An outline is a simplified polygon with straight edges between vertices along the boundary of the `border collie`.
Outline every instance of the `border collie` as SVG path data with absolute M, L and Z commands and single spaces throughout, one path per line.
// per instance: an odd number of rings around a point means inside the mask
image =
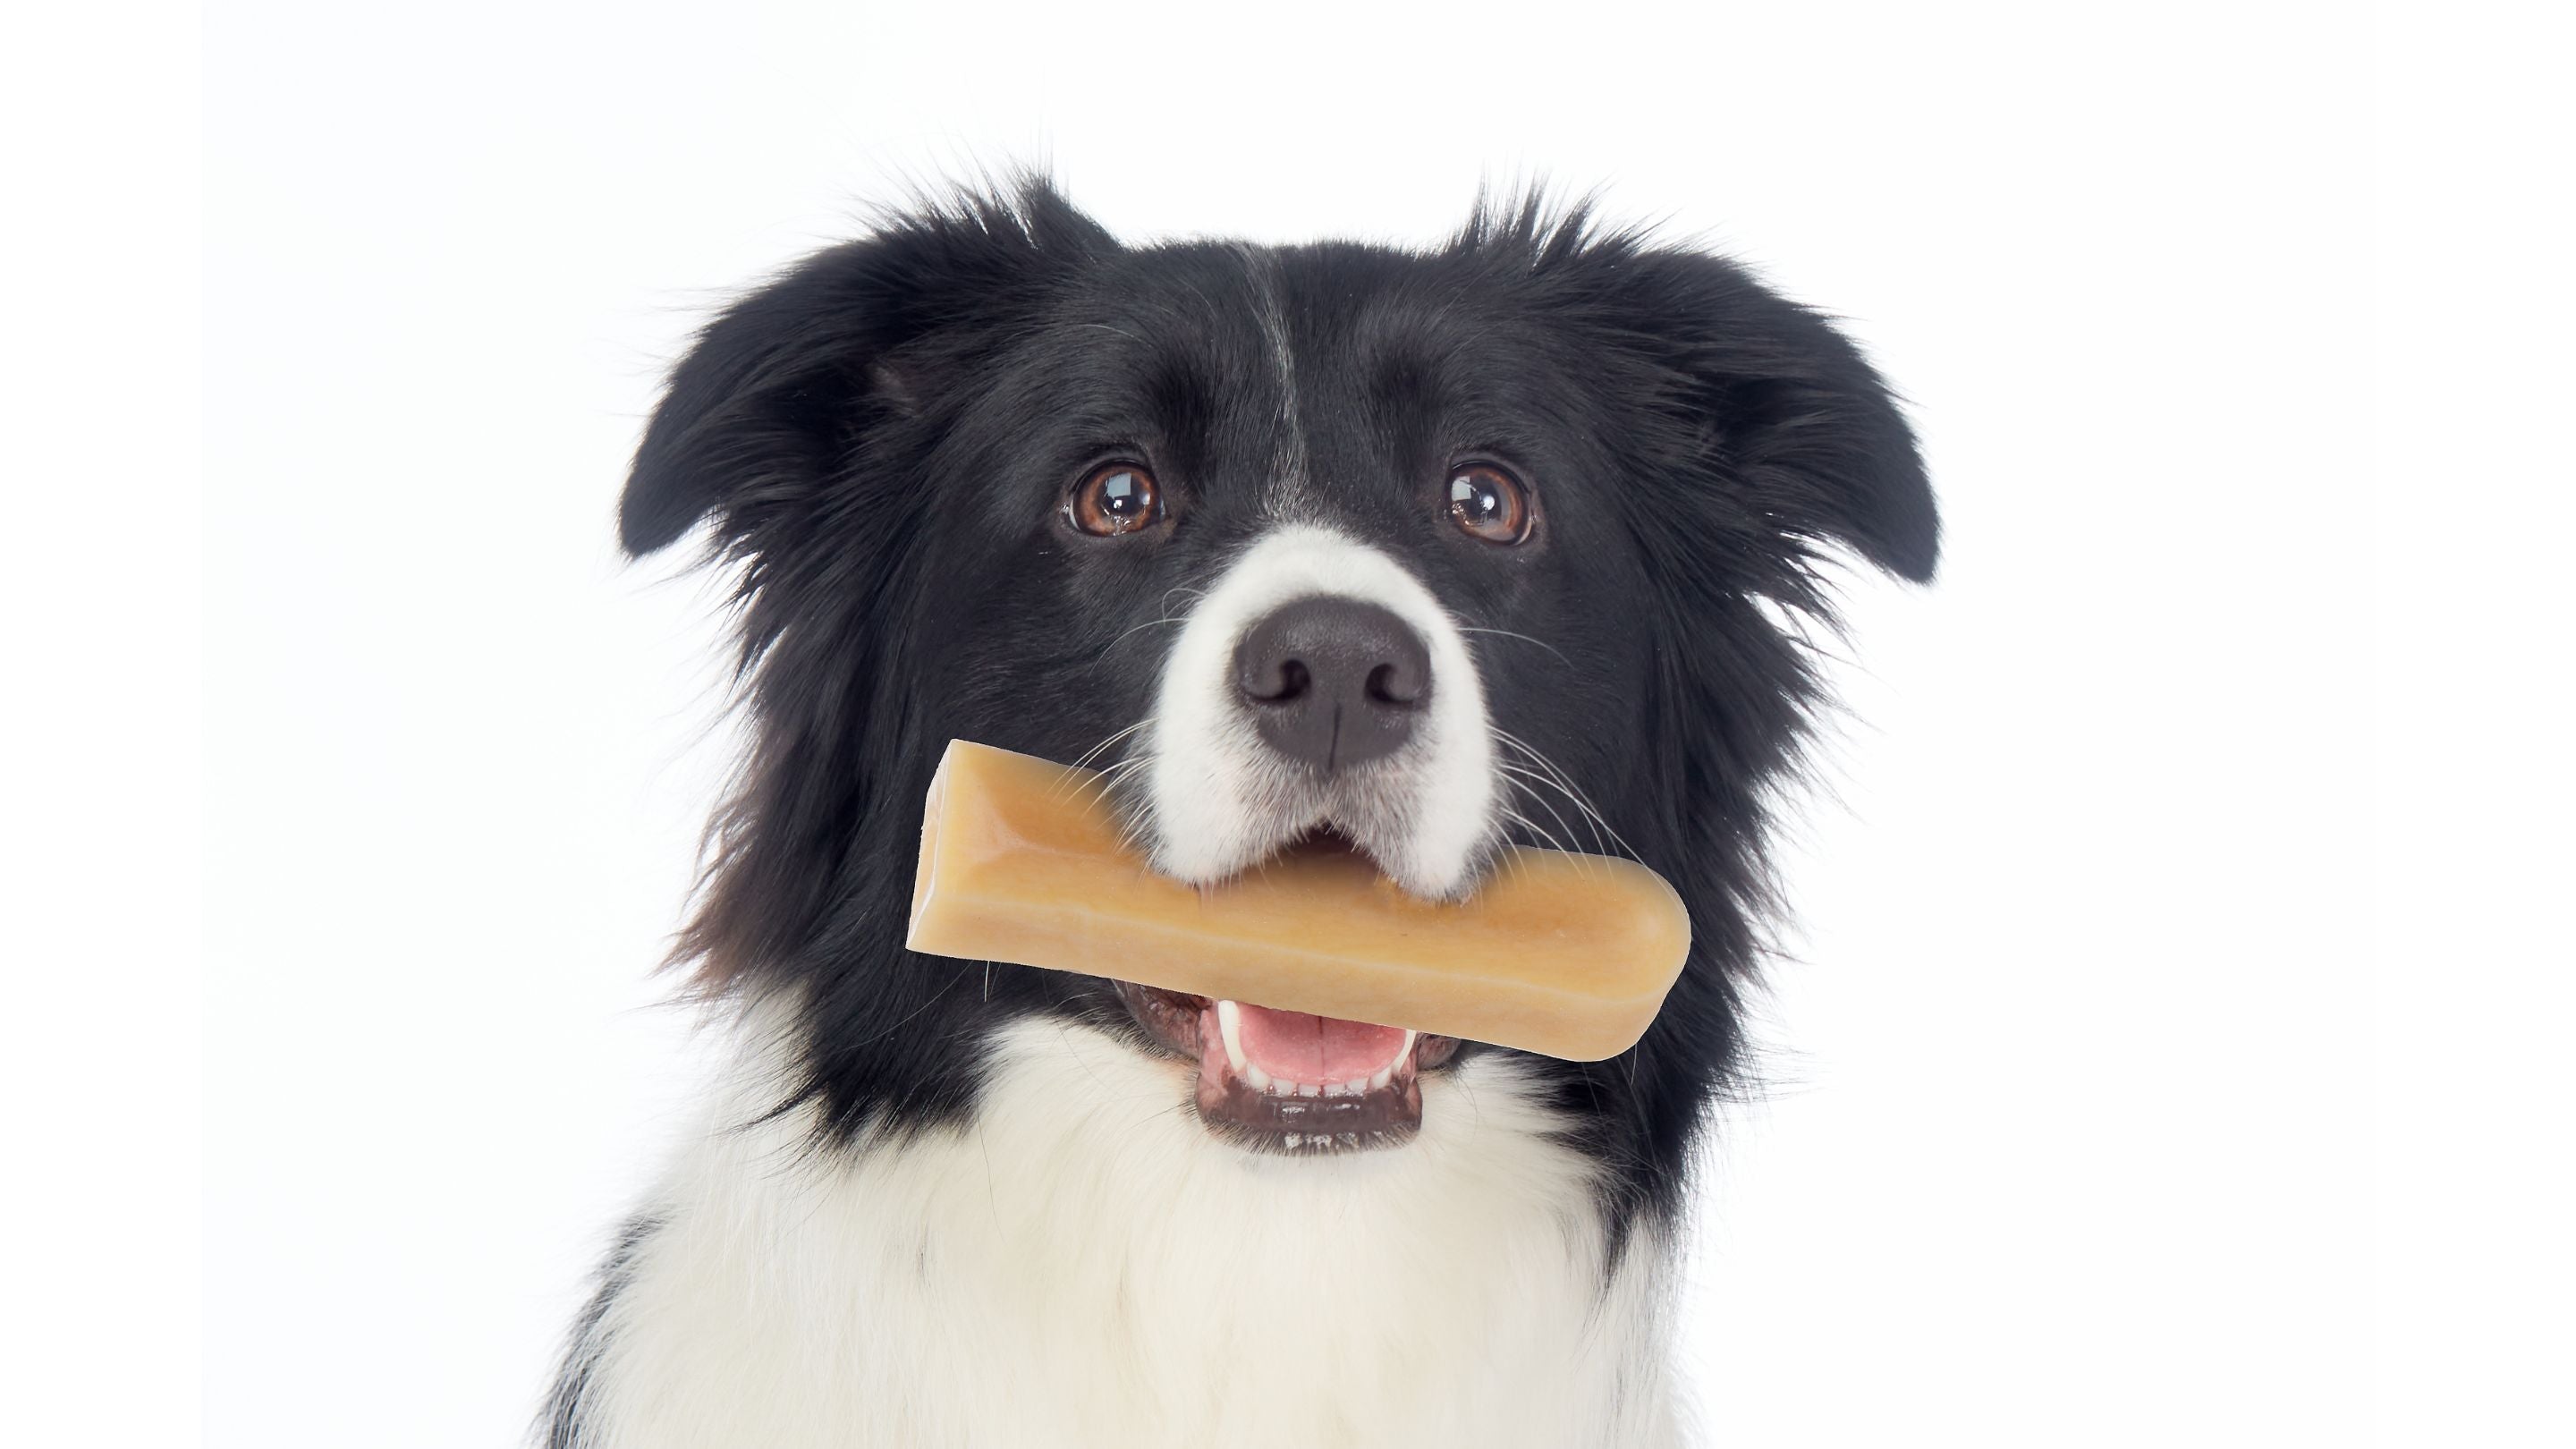
M 620 509 L 625 549 L 651 555 L 701 527 L 735 578 L 749 758 L 710 835 L 710 871 L 679 951 L 731 1039 L 731 1074 L 616 1244 L 565 1358 L 540 1433 L 552 1449 L 918 1446 L 1630 1446 L 1681 1443 L 1686 1422 L 1668 1359 L 1674 1247 L 1693 1145 L 1710 1104 L 1742 1074 L 1740 1010 L 1768 905 L 1764 820 L 1821 697 L 1801 621 L 1832 621 L 1822 562 L 1836 548 L 1917 582 L 1933 573 L 1937 515 L 1911 432 L 1877 373 L 1829 324 L 1726 262 L 1528 198 L 1479 208 L 1444 246 L 1122 244 L 1039 180 L 923 204 L 797 266 L 723 312 L 679 363 L 638 450 Z M 1628 853 L 1675 884 L 1695 925 L 1691 958 L 1651 1030 L 1618 1058 L 1589 1064 L 1022 967 L 911 955 L 902 946 L 925 787 L 952 737 L 1104 768 L 1139 851 L 1178 881 L 1216 884 L 1306 837 L 1330 833 L 1424 898 L 1466 894 L 1508 842 Z

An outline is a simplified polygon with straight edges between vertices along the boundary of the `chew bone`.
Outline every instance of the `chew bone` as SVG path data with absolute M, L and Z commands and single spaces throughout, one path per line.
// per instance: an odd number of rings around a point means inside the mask
M 928 794 L 907 946 L 918 952 L 1082 972 L 1173 990 L 1516 1047 L 1569 1060 L 1598 1060 L 1622 1052 L 1642 1035 L 1681 969 L 1689 944 L 1689 922 L 1677 893 L 1650 869 L 1622 859 L 1509 848 L 1474 895 L 1454 904 L 1409 897 L 1349 850 L 1295 850 L 1230 883 L 1199 890 L 1154 873 L 1129 849 L 1091 773 L 960 740 L 947 748 Z

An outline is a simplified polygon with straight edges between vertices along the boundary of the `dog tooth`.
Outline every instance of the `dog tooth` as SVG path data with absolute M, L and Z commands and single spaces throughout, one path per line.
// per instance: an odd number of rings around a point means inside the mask
M 1367 1085 L 1370 1090 L 1380 1090 L 1386 1088 L 1391 1082 L 1394 1068 L 1391 1063 L 1389 1067 L 1380 1069 L 1368 1079 Z
M 1297 1087 L 1297 1095 L 1310 1098 L 1319 1096 L 1321 1092 L 1320 1085 L 1313 1083 L 1299 1083 Z
M 1230 1067 L 1239 1076 L 1246 1074 L 1247 1061 L 1239 1042 L 1240 1022 L 1239 1004 L 1235 1000 L 1221 999 L 1215 1003 L 1223 1046 Z
M 1267 1073 L 1256 1064 L 1244 1063 L 1239 1070 L 1242 1079 L 1257 1091 L 1268 1091 L 1272 1085 L 1272 1080 Z
M 1412 1052 L 1417 1040 L 1417 1033 L 1412 1029 L 1405 1029 L 1400 1049 L 1396 1056 L 1396 1060 L 1400 1062 L 1408 1057 Z

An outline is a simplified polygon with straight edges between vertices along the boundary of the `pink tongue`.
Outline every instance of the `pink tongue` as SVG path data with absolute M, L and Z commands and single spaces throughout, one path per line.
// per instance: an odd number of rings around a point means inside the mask
M 1247 1060 L 1272 1077 L 1300 1083 L 1331 1084 L 1366 1077 L 1393 1064 L 1405 1038 L 1401 1029 L 1239 1003 L 1238 1041 Z

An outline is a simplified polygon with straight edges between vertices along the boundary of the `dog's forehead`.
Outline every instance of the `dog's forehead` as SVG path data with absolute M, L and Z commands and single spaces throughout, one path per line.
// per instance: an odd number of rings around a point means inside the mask
M 1318 489 L 1360 487 L 1385 465 L 1469 441 L 1490 441 L 1502 414 L 1533 415 L 1512 394 L 1546 388 L 1553 368 L 1546 313 L 1492 278 L 1443 258 L 1348 242 L 1275 247 L 1233 242 L 1195 242 L 1135 251 L 1102 268 L 1058 316 L 1056 364 L 1078 356 L 1092 381 L 1147 415 L 1184 469 L 1210 485 L 1248 469 L 1258 472 L 1274 513 L 1312 512 Z
M 1441 259 L 1348 242 L 1275 247 L 1245 243 L 1202 242 L 1133 251 L 1104 266 L 1075 294 L 1061 320 L 1075 328 L 1110 329 L 1152 352 L 1232 365 L 1261 361 L 1331 370 L 1341 379 L 1374 382 L 1395 366 L 1427 367 L 1491 337 L 1497 322 L 1526 322 L 1491 279 Z M 1242 380 L 1258 381 L 1262 369 L 1252 368 Z

